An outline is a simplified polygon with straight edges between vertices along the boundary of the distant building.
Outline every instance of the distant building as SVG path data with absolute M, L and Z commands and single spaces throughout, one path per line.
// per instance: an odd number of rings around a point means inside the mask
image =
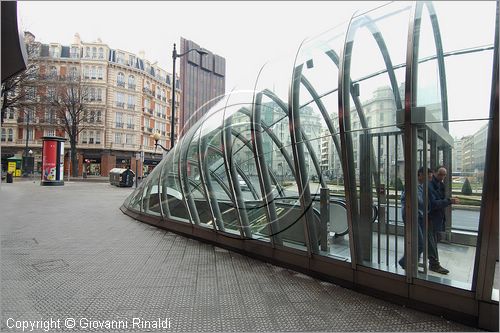
M 462 168 L 463 162 L 463 139 L 454 138 L 454 152 L 452 155 L 452 172 L 458 174 L 462 172 L 463 166 Z
M 8 109 L 1 133 L 2 161 L 11 156 L 22 156 L 26 141 L 29 147 L 34 153 L 36 168 L 41 166 L 42 137 L 55 135 L 65 137 L 66 135 L 62 127 L 62 119 L 58 119 L 47 103 L 47 98 L 54 93 L 56 86 L 77 79 L 89 90 L 86 115 L 77 142 L 77 149 L 79 164 L 79 175 L 82 171 L 82 163 L 87 162 L 87 171 L 91 174 L 106 176 L 111 168 L 130 166 L 134 168 L 137 153 L 142 152 L 144 156 L 144 166 L 140 161 L 138 172 L 140 177 L 143 170 L 147 172 L 161 160 L 162 150 L 155 150 L 152 133 L 160 132 L 160 144 L 169 147 L 171 113 L 168 101 L 171 97 L 171 74 L 145 59 L 143 51 L 136 54 L 112 48 L 98 39 L 93 42 L 82 42 L 78 33 L 70 45 L 62 45 L 58 43 L 42 43 L 36 40 L 33 34 L 25 32 L 25 41 L 32 50 L 29 61 L 36 64 L 37 70 L 35 77 L 20 86 L 18 92 L 24 91 L 27 98 L 19 106 Z M 68 142 L 65 151 L 70 151 Z
M 180 102 L 176 108 L 180 107 L 180 137 L 195 123 L 218 101 L 221 96 L 225 94 L 225 81 L 226 69 L 225 58 L 204 49 L 209 54 L 201 56 L 199 53 L 193 51 L 180 58 L 180 89 L 183 93 Z M 180 48 L 179 53 L 183 53 L 191 49 L 202 48 L 197 44 L 190 40 L 185 39 L 181 37 Z

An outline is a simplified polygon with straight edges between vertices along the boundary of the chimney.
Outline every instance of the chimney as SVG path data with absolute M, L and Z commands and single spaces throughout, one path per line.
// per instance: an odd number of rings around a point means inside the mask
M 81 43 L 81 39 L 79 33 L 75 33 L 73 43 L 74 44 L 80 45 Z

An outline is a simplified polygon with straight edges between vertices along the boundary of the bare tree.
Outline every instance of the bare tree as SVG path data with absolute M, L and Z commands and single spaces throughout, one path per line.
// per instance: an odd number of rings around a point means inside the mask
M 38 45 L 34 44 L 27 44 L 28 58 L 27 69 L 20 74 L 10 78 L 2 83 L 1 92 L 2 97 L 1 116 L 1 123 L 3 124 L 6 114 L 7 108 L 18 108 L 28 101 L 32 101 L 33 96 L 26 95 L 26 89 L 22 89 L 25 84 L 35 81 L 37 78 L 39 68 L 38 64 L 35 60 L 38 55 Z
M 82 83 L 81 79 L 72 77 L 68 80 L 65 80 L 58 85 L 53 93 L 47 96 L 48 106 L 56 115 L 60 122 L 60 125 L 68 135 L 70 144 L 71 154 L 72 176 L 77 178 L 78 174 L 77 143 L 79 133 L 88 127 L 87 118 L 87 113 L 89 97 L 89 88 Z

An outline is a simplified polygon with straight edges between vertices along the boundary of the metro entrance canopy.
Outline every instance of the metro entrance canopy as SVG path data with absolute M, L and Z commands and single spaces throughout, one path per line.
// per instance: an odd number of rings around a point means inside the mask
M 123 212 L 141 221 L 354 288 L 374 293 L 483 328 L 498 329 L 498 277 L 494 275 L 498 257 L 498 2 L 461 3 L 462 11 L 454 13 L 456 2 L 394 2 L 362 14 L 356 14 L 347 22 L 303 42 L 285 69 L 282 62 L 270 63 L 261 69 L 253 91 L 234 91 L 226 95 L 195 125 L 186 133 L 121 208 Z M 449 197 L 456 190 L 451 171 L 467 173 L 477 184 L 474 197 L 478 205 L 467 215 L 459 206 L 448 208 L 445 228 L 439 248 L 440 261 L 452 271 L 446 277 L 424 269 L 419 271 L 417 263 L 417 170 L 423 166 L 435 168 L 440 165 L 447 166 L 450 177 L 445 181 Z M 407 251 L 406 270 L 398 266 L 398 259 Z M 476 226 L 461 226 L 466 216 L 472 216 Z M 406 211 L 402 217 L 401 191 L 406 193 Z

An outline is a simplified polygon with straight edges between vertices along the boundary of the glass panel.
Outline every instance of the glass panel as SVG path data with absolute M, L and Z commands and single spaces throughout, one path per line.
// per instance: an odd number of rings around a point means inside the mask
M 193 199 L 195 208 L 200 220 L 200 225 L 209 228 L 214 228 L 213 219 L 205 191 L 200 174 L 199 163 L 199 142 L 200 130 L 198 128 L 192 137 L 188 137 L 189 141 L 183 144 L 187 145 L 187 152 L 185 164 L 186 168 L 185 172 L 187 176 L 188 184 L 187 193 L 185 193 L 186 198 L 189 194 Z
M 338 77 L 339 55 L 343 47 L 347 22 L 310 39 L 305 41 L 299 50 L 295 65 L 296 72 L 301 74 L 294 80 L 300 80 L 300 84 L 293 93 L 298 95 L 299 101 L 300 131 L 297 137 L 298 143 L 303 142 L 303 166 L 302 177 L 306 177 L 313 205 L 314 220 L 316 230 L 320 245 L 320 254 L 350 261 L 349 239 L 341 163 L 339 152 L 340 144 L 338 133 Z M 321 187 L 330 189 L 330 199 L 324 202 L 328 203 L 329 216 L 321 216 L 320 191 Z
M 230 110 L 226 109 L 226 114 L 227 124 L 231 126 L 231 150 L 232 162 L 237 173 L 237 179 L 243 200 L 243 205 L 239 210 L 242 222 L 248 221 L 248 227 L 249 231 L 245 236 L 265 241 L 269 241 L 269 226 L 265 208 L 262 202 L 261 182 L 258 177 L 257 168 L 252 147 L 250 125 L 251 104 L 244 104 L 230 103 L 233 105 Z
M 203 183 L 206 192 L 208 196 L 208 202 L 209 208 L 217 222 L 215 226 L 219 230 L 239 234 L 238 222 L 237 222 L 233 204 L 230 198 L 230 191 L 224 165 L 221 137 L 224 109 L 212 112 L 209 116 L 204 118 L 203 123 L 200 129 L 200 142 Z
M 157 166 L 148 177 L 148 187 L 145 193 L 145 197 L 143 199 L 144 205 L 144 213 L 155 216 L 161 216 L 160 200 L 159 189 L 159 178 L 161 171 L 161 166 L 159 167 Z
M 142 198 L 145 182 L 142 182 L 134 192 L 132 193 L 130 201 L 128 208 L 136 211 L 139 212 L 141 211 Z
M 428 271 L 420 273 L 417 277 L 470 290 L 472 287 L 473 271 L 475 263 L 479 217 L 482 199 L 482 182 L 486 157 L 486 145 L 490 100 L 494 29 L 488 28 L 494 26 L 495 14 L 495 3 L 478 2 L 478 6 L 467 4 L 461 4 L 462 9 L 457 16 L 439 15 L 452 10 L 450 4 L 436 2 L 436 12 L 441 26 L 445 56 L 445 72 L 439 70 L 436 54 L 434 43 L 434 34 L 429 16 L 432 11 L 427 6 L 423 6 L 421 29 L 418 72 L 419 76 L 417 98 L 418 113 L 425 114 L 425 127 L 429 131 L 428 152 L 429 166 L 434 169 L 434 175 L 429 184 L 429 198 L 431 205 L 428 224 L 429 232 L 424 238 L 424 242 L 430 249 L 428 255 Z M 463 20 L 468 21 L 467 26 L 477 33 L 478 39 L 461 38 L 460 32 L 464 29 Z M 440 79 L 446 79 L 447 89 L 446 105 L 441 105 L 441 92 Z M 442 122 L 433 123 L 434 117 Z M 479 17 L 470 14 L 480 12 Z M 467 29 L 467 37 L 473 33 Z
M 300 204 L 298 189 L 295 177 L 295 168 L 290 136 L 288 97 L 289 86 L 288 81 L 293 70 L 294 53 L 273 59 L 262 68 L 257 79 L 255 89 L 255 102 L 260 109 L 260 123 L 255 125 L 261 138 L 261 146 L 258 153 L 263 165 L 262 176 L 268 179 L 262 179 L 261 187 L 268 184 L 264 191 L 269 201 L 267 217 L 276 221 L 268 221 L 270 227 L 261 231 L 267 233 L 272 232 L 276 243 L 306 251 L 305 227 L 303 209 Z M 289 164 L 286 160 L 282 149 L 287 152 L 289 159 Z
M 402 222 L 400 194 L 404 177 L 404 161 L 401 130 L 397 126 L 397 111 L 403 109 L 406 52 L 407 26 L 411 7 L 410 3 L 395 3 L 354 18 L 349 33 L 349 42 L 353 43 L 350 66 L 345 74 L 350 76 L 351 83 L 347 88 L 350 92 L 350 132 L 352 143 L 355 182 L 359 206 L 357 245 L 359 263 L 373 268 L 405 274 L 397 264 L 404 252 L 404 226 Z M 366 61 L 366 54 L 370 54 L 370 61 Z M 401 27 L 394 30 L 394 26 Z
M 167 155 L 163 162 L 165 166 L 162 171 L 161 181 L 162 188 L 161 192 L 162 198 L 163 211 L 166 218 L 185 222 L 189 222 L 189 213 L 185 205 L 179 181 L 178 172 L 178 168 L 179 148 L 167 154 Z

